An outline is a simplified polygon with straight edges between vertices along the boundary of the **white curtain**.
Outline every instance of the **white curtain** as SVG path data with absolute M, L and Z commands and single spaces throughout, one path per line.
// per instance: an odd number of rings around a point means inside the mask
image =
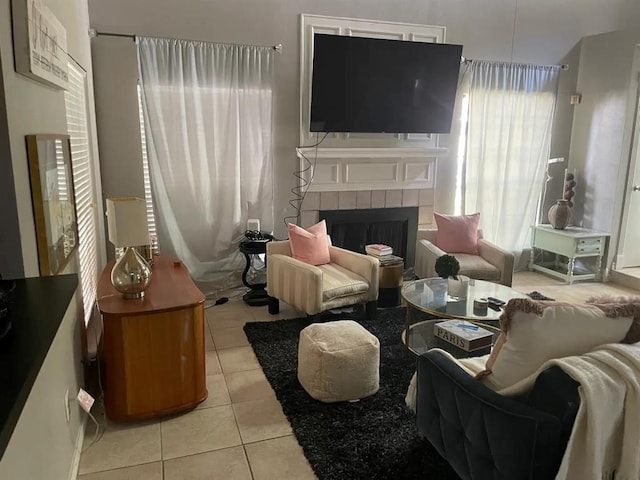
M 237 279 L 244 265 L 244 258 L 238 253 L 238 242 L 242 239 L 248 218 L 260 218 L 263 230 L 273 229 L 272 152 L 273 50 L 266 47 L 217 44 L 169 39 L 137 38 L 138 60 L 143 102 L 146 139 L 160 250 L 182 260 L 196 279 L 231 286 L 230 278 Z
M 472 61 L 469 70 L 469 95 L 467 141 L 464 165 L 464 208 L 467 213 L 480 212 L 480 224 L 485 238 L 519 255 L 528 244 L 530 226 L 535 222 L 537 206 L 543 183 L 544 172 L 549 155 L 552 126 L 555 107 L 559 68 L 553 67 L 476 61 Z

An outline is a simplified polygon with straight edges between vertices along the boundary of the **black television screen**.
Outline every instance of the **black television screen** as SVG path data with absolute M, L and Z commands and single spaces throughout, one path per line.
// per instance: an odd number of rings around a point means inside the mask
M 423 133 L 449 133 L 458 82 L 462 50 L 462 45 L 416 42 L 319 34 L 314 35 L 314 47 L 310 131 L 315 132 Z

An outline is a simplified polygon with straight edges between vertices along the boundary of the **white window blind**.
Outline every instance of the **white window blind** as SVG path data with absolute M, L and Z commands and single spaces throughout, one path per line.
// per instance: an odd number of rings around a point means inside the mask
M 59 197 L 60 202 L 67 202 L 69 193 L 67 190 L 68 181 L 69 181 L 66 177 L 66 171 L 64 159 L 65 159 L 64 148 L 62 141 L 58 140 L 55 143 L 56 166 L 57 174 L 57 185 Z
M 143 174 L 145 199 L 146 203 L 146 209 L 149 233 L 150 239 L 152 239 L 152 245 L 157 247 L 157 236 L 153 203 L 151 191 L 151 182 L 149 168 L 145 130 L 143 109 L 142 106 L 142 90 L 138 84 L 138 96 L 139 118 L 142 148 Z
M 86 88 L 86 73 L 70 61 L 68 65 L 69 83 L 68 89 L 65 93 L 65 99 L 68 131 L 70 139 L 73 175 L 73 181 L 75 192 L 76 211 L 78 227 L 80 280 L 83 300 L 85 325 L 89 323 L 96 297 L 98 270 L 97 228 L 96 207 L 96 194 L 93 179 L 93 170 L 89 145 L 89 129 L 87 117 Z

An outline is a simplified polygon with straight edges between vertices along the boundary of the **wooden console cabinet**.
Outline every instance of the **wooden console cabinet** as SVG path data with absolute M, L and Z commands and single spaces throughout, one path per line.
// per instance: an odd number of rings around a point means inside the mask
M 135 420 L 165 415 L 193 408 L 207 398 L 204 344 L 204 296 L 193 282 L 185 266 L 180 262 L 163 255 L 155 257 L 150 285 L 142 299 L 125 299 L 111 286 L 110 273 L 114 263 L 110 262 L 103 271 L 98 283 L 98 306 L 104 322 L 102 364 L 106 414 L 109 419 L 119 421 Z

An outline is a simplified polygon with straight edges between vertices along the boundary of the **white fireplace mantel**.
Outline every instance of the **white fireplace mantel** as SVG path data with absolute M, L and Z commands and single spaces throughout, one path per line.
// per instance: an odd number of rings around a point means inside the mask
M 448 149 L 439 147 L 399 147 L 377 148 L 350 148 L 328 147 L 326 148 L 318 148 L 317 155 L 318 158 L 367 158 L 371 159 L 388 158 L 416 158 L 439 157 L 448 155 Z M 315 148 L 311 147 L 297 149 L 298 157 L 302 157 L 303 154 L 308 157 L 316 157 Z
M 382 190 L 419 189 L 435 187 L 436 158 L 446 156 L 448 149 L 433 147 L 418 148 L 414 147 L 391 147 L 389 148 L 324 148 L 316 150 L 315 148 L 297 149 L 303 181 L 309 184 L 308 192 Z

